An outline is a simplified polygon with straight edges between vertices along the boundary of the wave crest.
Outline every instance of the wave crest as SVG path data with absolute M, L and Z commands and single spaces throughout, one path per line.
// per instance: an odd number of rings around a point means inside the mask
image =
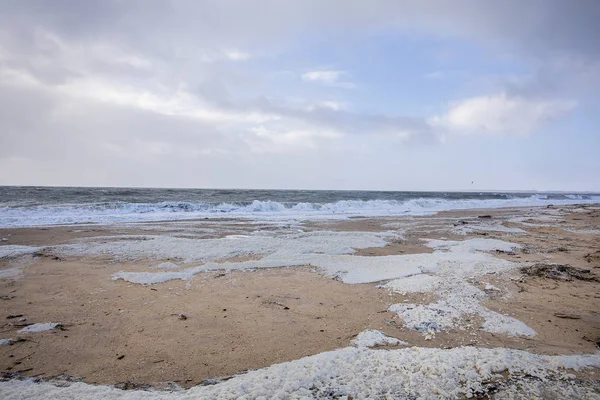
M 535 195 L 528 197 L 511 197 L 487 199 L 464 199 L 416 198 L 405 200 L 344 200 L 328 203 L 262 201 L 258 200 L 234 203 L 180 202 L 135 203 L 121 202 L 113 202 L 82 204 L 71 204 L 0 208 L 0 226 L 7 227 L 86 223 L 107 223 L 188 219 L 225 216 L 238 218 L 263 219 L 309 219 L 342 218 L 350 216 L 378 216 L 425 215 L 447 210 L 528 206 L 542 206 L 552 203 L 557 205 L 566 204 L 600 202 L 600 196 L 588 195 L 565 195 L 559 198 L 542 195 Z

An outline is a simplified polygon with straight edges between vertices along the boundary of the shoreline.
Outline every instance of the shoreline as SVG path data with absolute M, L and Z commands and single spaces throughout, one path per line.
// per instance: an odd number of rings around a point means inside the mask
M 443 211 L 431 216 L 387 217 L 312 221 L 256 221 L 252 225 L 236 219 L 183 220 L 106 225 L 81 225 L 0 229 L 0 237 L 12 234 L 1 246 L 42 247 L 15 257 L 0 258 L 0 290 L 2 315 L 24 315 L 28 322 L 61 322 L 63 329 L 21 335 L 7 318 L 0 339 L 24 338 L 29 340 L 0 347 L 0 368 L 7 376 L 21 369 L 21 375 L 48 379 L 63 375 L 79 377 L 89 384 L 116 385 L 127 382 L 161 388 L 167 381 L 189 389 L 209 379 L 233 375 L 352 346 L 352 342 L 364 329 L 375 329 L 418 348 L 506 348 L 551 355 L 595 353 L 600 335 L 600 314 L 596 311 L 600 296 L 598 280 L 557 280 L 524 275 L 519 268 L 542 263 L 588 269 L 598 277 L 600 238 L 600 205 L 579 205 Z M 263 259 L 268 252 L 276 262 L 301 257 L 302 247 L 284 258 L 276 258 L 279 249 L 305 242 L 312 250 L 311 260 L 323 260 L 319 252 L 350 261 L 360 258 L 368 270 L 391 258 L 406 262 L 442 263 L 463 243 L 515 243 L 514 250 L 476 250 L 456 254 L 456 266 L 475 256 L 500 268 L 481 275 L 477 273 L 458 279 L 448 293 L 461 293 L 456 288 L 472 288 L 485 297 L 470 306 L 479 311 L 441 329 L 429 337 L 405 324 L 414 315 L 391 312 L 393 304 L 420 304 L 424 311 L 437 301 L 459 301 L 434 290 L 403 293 L 376 286 L 396 279 L 350 283 L 344 282 L 364 269 L 336 276 L 328 266 L 268 266 Z M 199 272 L 149 286 L 110 278 L 120 271 L 136 274 L 170 273 L 170 269 L 155 269 L 164 262 L 175 264 L 173 271 L 200 268 Z M 482 331 L 485 318 L 503 322 L 497 315 L 513 318 L 536 331 L 532 337 Z M 272 247 L 239 253 L 233 243 L 259 245 L 274 241 Z M 206 258 L 196 247 L 205 239 L 211 240 L 215 260 Z M 241 269 L 201 270 L 212 263 Z M 357 243 L 355 254 L 341 255 Z M 441 269 L 424 275 L 443 277 Z M 340 239 L 339 249 L 326 247 Z M 384 349 L 398 349 L 406 346 L 380 346 Z M 581 379 L 598 379 L 582 372 Z M 450 253 L 434 244 L 450 246 Z M 153 246 L 140 247 L 147 241 Z

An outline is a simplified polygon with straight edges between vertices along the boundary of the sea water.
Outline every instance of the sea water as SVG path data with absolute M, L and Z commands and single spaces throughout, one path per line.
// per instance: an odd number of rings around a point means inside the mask
M 120 188 L 54 187 L 32 187 L 0 186 L 0 227 L 20 227 L 65 224 L 130 222 L 224 217 L 258 219 L 316 219 L 345 218 L 353 216 L 381 216 L 426 215 L 445 210 L 529 206 L 558 205 L 600 202 L 600 193 L 490 192 L 416 192 L 394 191 L 263 190 L 219 189 Z

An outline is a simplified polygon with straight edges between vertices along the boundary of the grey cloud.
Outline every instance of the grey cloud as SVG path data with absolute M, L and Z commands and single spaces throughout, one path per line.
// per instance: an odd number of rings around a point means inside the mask
M 279 186 L 288 181 L 284 170 L 273 171 L 272 165 L 286 165 L 295 182 L 308 187 L 315 182 L 302 175 L 307 168 L 314 177 L 325 167 L 339 172 L 341 182 L 344 178 L 343 168 L 368 176 L 332 144 L 304 153 L 252 157 L 247 139 L 250 127 L 261 126 L 260 122 L 244 124 L 208 121 L 127 106 L 70 98 L 59 90 L 60 86 L 82 77 L 121 84 L 139 91 L 174 93 L 180 87 L 192 94 L 192 101 L 209 104 L 214 110 L 233 115 L 255 113 L 275 117 L 264 125 L 282 132 L 295 129 L 336 131 L 348 136 L 346 143 L 375 143 L 369 159 L 385 170 L 386 162 L 376 151 L 394 158 L 388 138 L 415 145 L 437 143 L 438 133 L 425 118 L 406 115 L 381 115 L 316 107 L 296 107 L 273 95 L 263 73 L 226 60 L 226 51 L 248 51 L 252 56 L 282 51 L 296 41 L 307 40 L 307 33 L 342 33 L 350 41 L 358 34 L 388 30 L 423 33 L 441 37 L 461 37 L 525 59 L 540 70 L 530 77 L 498 82 L 498 91 L 529 98 L 579 95 L 587 86 L 600 87 L 599 2 L 582 0 L 482 1 L 327 1 L 309 0 L 293 2 L 274 0 L 260 2 L 217 0 L 212 1 L 74 0 L 0 0 L 0 69 L 28 72 L 46 87 L 0 86 L 0 163 L 17 158 L 31 167 L 16 171 L 0 170 L 0 183 L 63 183 L 91 182 L 110 185 L 117 178 L 119 184 L 163 184 L 184 186 L 197 182 L 211 187 L 245 182 L 245 186 Z M 323 188 L 334 185 L 338 178 L 335 172 L 323 180 Z M 66 49 L 44 37 L 48 34 L 65 41 Z M 65 180 L 58 182 L 52 178 L 65 175 Z M 218 157 L 230 151 L 235 157 Z M 39 175 L 37 182 L 31 171 Z
M 443 0 L 422 2 L 418 1 L 322 1 L 312 0 L 285 2 L 273 0 L 257 3 L 242 1 L 120 1 L 115 0 L 95 1 L 61 0 L 51 2 L 40 0 L 18 2 L 6 0 L 0 3 L 3 12 L 0 22 L 25 34 L 31 26 L 44 26 L 67 36 L 87 40 L 100 36 L 114 39 L 166 58 L 176 58 L 183 55 L 192 56 L 188 51 L 212 43 L 219 45 L 258 45 L 292 38 L 301 33 L 315 29 L 379 29 L 383 27 L 405 29 L 422 29 L 442 35 L 448 34 L 466 36 L 474 40 L 486 40 L 507 46 L 508 50 L 545 57 L 561 52 L 595 58 L 600 57 L 600 43 L 595 39 L 599 36 L 600 3 L 592 0 L 577 0 L 489 1 L 467 0 L 452 2 Z

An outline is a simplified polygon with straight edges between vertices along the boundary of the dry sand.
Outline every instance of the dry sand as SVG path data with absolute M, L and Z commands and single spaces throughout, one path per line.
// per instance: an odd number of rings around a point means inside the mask
M 434 294 L 412 295 L 393 294 L 372 284 L 346 284 L 322 274 L 312 267 L 280 268 L 250 271 L 200 273 L 189 282 L 172 281 L 149 287 L 110 279 L 112 274 L 121 270 L 143 271 L 160 260 L 113 261 L 110 257 L 69 256 L 42 251 L 36 254 L 0 260 L 0 271 L 22 271 L 0 279 L 0 338 L 26 339 L 12 345 L 0 345 L 0 371 L 46 378 L 64 375 L 80 378 L 89 383 L 116 384 L 126 382 L 159 386 L 165 382 L 175 382 L 185 387 L 194 386 L 209 378 L 222 377 L 347 346 L 356 335 L 367 328 L 377 329 L 413 345 L 445 348 L 465 345 L 515 348 L 543 354 L 573 354 L 596 352 L 600 336 L 600 282 L 596 280 L 559 280 L 521 275 L 518 271 L 486 277 L 485 282 L 500 286 L 508 292 L 487 301 L 486 307 L 518 319 L 535 330 L 537 335 L 530 338 L 494 334 L 475 329 L 440 332 L 431 340 L 405 327 L 395 314 L 386 310 L 392 303 L 427 303 L 434 299 Z M 472 237 L 496 238 L 520 244 L 524 247 L 512 253 L 494 255 L 514 261 L 567 264 L 600 275 L 600 206 L 572 206 L 546 209 L 510 209 L 444 212 L 431 217 L 366 219 L 358 218 L 344 221 L 304 223 L 305 230 L 376 231 L 403 229 L 403 240 L 397 240 L 382 248 L 360 249 L 357 254 L 367 256 L 432 252 L 430 248 L 423 245 L 422 238 L 462 240 Z M 2 245 L 45 246 L 70 243 L 77 239 L 130 234 L 162 234 L 189 235 L 189 227 L 217 229 L 217 233 L 207 233 L 205 237 L 242 233 L 251 228 L 234 220 L 203 220 L 129 225 L 37 228 L 0 230 L 0 237 L 9 237 Z M 61 322 L 62 329 L 28 334 L 18 333 L 19 326 L 38 322 Z M 502 223 L 502 227 L 523 229 L 525 233 L 488 229 L 487 221 Z M 270 229 L 267 223 L 250 229 Z M 484 282 L 470 282 L 483 288 Z

